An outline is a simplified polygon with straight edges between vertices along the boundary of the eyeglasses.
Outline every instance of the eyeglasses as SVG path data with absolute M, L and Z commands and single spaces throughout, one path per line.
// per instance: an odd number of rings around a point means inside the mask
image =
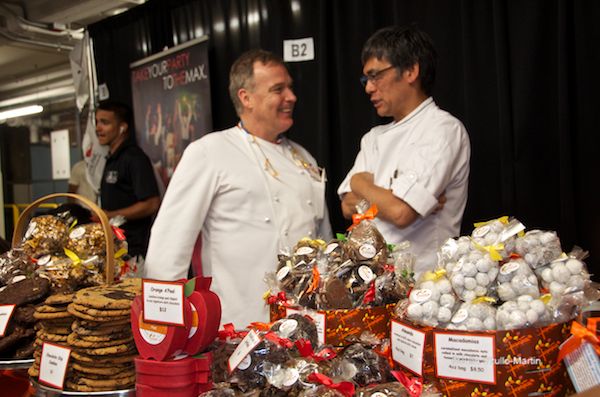
M 390 66 L 375 72 L 371 72 L 365 75 L 363 75 L 359 78 L 360 82 L 365 87 L 370 80 L 373 84 L 374 83 L 382 77 L 382 73 L 383 73 L 395 67 L 396 66 L 392 65 Z

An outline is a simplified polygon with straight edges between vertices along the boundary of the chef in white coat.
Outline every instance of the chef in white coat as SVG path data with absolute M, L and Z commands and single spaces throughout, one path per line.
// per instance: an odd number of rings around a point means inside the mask
M 325 199 L 325 175 L 314 159 L 303 147 L 281 135 L 293 125 L 292 113 L 297 99 L 292 89 L 292 80 L 281 58 L 265 50 L 250 50 L 236 60 L 231 69 L 229 92 L 240 120 L 236 126 L 223 131 L 211 133 L 190 144 L 185 151 L 170 182 L 152 230 L 146 261 L 146 277 L 161 280 L 175 280 L 187 277 L 194 244 L 201 232 L 202 275 L 213 276 L 212 290 L 219 295 L 222 305 L 222 324 L 233 322 L 236 327 L 244 327 L 255 321 L 268 321 L 268 309 L 262 297 L 267 287 L 263 280 L 266 272 L 276 270 L 277 255 L 281 249 L 293 247 L 302 237 L 329 239 L 332 235 Z

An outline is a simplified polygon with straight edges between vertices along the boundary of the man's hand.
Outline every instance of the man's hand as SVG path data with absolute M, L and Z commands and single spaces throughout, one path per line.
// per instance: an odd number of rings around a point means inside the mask
M 351 219 L 353 214 L 356 212 L 356 206 L 362 198 L 353 192 L 349 192 L 344 195 L 341 204 L 343 215 L 346 219 Z
M 432 213 L 432 214 L 436 214 L 444 208 L 445 204 L 447 201 L 447 199 L 445 195 L 445 190 L 439 197 L 437 206 L 435 207 Z

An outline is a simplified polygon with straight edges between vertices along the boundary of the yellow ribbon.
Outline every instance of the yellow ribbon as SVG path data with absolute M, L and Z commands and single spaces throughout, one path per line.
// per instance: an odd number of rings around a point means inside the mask
M 72 231 L 73 228 L 77 225 L 78 221 L 77 219 L 74 219 L 72 223 L 69 228 L 69 232 Z
M 115 253 L 114 258 L 117 259 L 118 259 L 127 253 L 127 250 L 125 248 L 121 248 Z
M 495 245 L 485 246 L 483 246 L 477 243 L 472 239 L 471 240 L 472 242 L 475 247 L 481 251 L 485 251 L 489 253 L 492 260 L 497 261 L 501 261 L 503 258 L 501 254 L 498 252 L 504 249 L 504 244 L 500 243 Z
M 435 271 L 427 271 L 423 276 L 423 281 L 437 281 L 446 275 L 446 270 L 444 269 L 439 269 Z
M 76 265 L 80 263 L 81 263 L 81 259 L 72 251 L 66 248 L 63 248 L 65 255 L 72 260 L 73 264 Z
M 493 298 L 488 296 L 482 296 L 472 300 L 471 303 L 487 303 L 494 304 L 496 303 L 496 299 Z

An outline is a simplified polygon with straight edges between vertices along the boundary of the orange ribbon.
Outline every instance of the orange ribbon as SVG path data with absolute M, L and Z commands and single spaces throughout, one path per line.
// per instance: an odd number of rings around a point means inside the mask
M 320 280 L 320 274 L 318 270 L 316 264 L 312 269 L 312 279 L 311 283 L 308 288 L 307 287 L 306 293 L 310 293 L 317 290 L 319 286 Z
M 572 336 L 561 346 L 558 356 L 557 361 L 559 362 L 564 359 L 564 357 L 575 351 L 577 349 L 585 342 L 589 343 L 593 346 L 596 351 L 596 353 L 600 355 L 600 351 L 599 340 L 597 336 L 578 322 L 574 321 L 571 327 L 571 332 Z
M 352 215 L 353 224 L 349 226 L 347 230 L 349 231 L 351 230 L 362 221 L 365 220 L 373 220 L 376 216 L 378 212 L 378 208 L 374 203 L 366 212 L 362 214 L 356 213 Z
M 269 331 L 272 325 L 271 323 L 256 322 L 252 322 L 249 327 L 250 328 L 260 331 Z

